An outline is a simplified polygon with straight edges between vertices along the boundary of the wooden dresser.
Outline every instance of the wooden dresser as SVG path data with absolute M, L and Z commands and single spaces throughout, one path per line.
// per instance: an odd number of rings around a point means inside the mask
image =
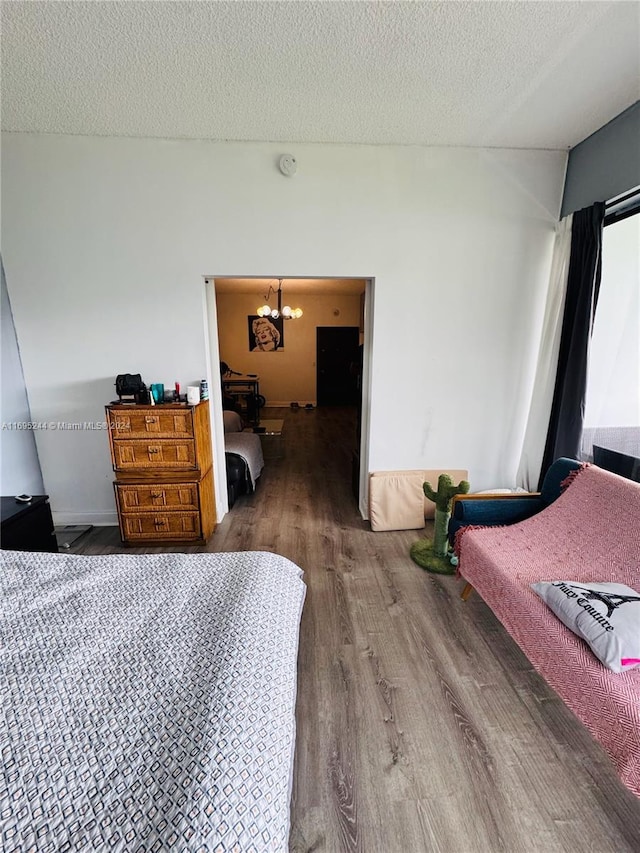
M 113 404 L 106 407 L 106 411 L 112 462 L 116 477 L 114 486 L 121 536 L 125 543 L 138 546 L 206 542 L 215 528 L 215 507 L 209 410 L 209 403 L 205 401 L 195 405 L 167 403 L 156 406 Z

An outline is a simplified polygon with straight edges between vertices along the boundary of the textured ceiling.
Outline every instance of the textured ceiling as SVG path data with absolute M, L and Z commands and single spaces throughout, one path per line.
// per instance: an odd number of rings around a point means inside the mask
M 6 2 L 2 2 L 2 125 L 5 130 L 72 134 L 306 142 L 529 147 L 563 149 L 577 143 L 640 98 L 640 4 L 636 2 L 222 2 Z

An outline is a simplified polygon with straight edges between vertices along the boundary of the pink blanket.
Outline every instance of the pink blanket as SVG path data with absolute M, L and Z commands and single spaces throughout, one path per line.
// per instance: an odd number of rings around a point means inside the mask
M 566 628 L 529 587 L 535 581 L 566 579 L 587 582 L 610 581 L 623 583 L 640 592 L 640 485 L 591 465 L 581 470 L 562 496 L 542 512 L 518 524 L 499 528 L 470 529 L 460 537 L 460 573 L 481 595 L 536 668 L 607 751 L 625 785 L 640 798 L 640 667 L 622 674 L 612 673 L 594 656 L 586 644 Z

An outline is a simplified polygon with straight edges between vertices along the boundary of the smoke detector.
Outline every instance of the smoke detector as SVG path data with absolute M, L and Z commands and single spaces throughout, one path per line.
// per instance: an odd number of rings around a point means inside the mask
M 294 176 L 297 171 L 297 162 L 295 157 L 291 154 L 283 154 L 279 161 L 279 167 L 282 174 L 288 177 Z

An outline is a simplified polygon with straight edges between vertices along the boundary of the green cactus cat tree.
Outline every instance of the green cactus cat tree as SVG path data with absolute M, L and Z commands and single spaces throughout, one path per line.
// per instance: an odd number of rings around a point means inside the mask
M 448 542 L 447 533 L 451 512 L 453 497 L 458 494 L 468 494 L 470 487 L 469 481 L 463 480 L 455 487 L 450 476 L 446 474 L 441 474 L 438 479 L 438 487 L 436 492 L 428 481 L 423 484 L 423 490 L 426 497 L 436 504 L 434 524 L 434 539 L 427 538 L 419 540 L 412 545 L 410 551 L 411 558 L 420 566 L 432 572 L 444 574 L 452 574 L 455 570 L 448 555 Z

